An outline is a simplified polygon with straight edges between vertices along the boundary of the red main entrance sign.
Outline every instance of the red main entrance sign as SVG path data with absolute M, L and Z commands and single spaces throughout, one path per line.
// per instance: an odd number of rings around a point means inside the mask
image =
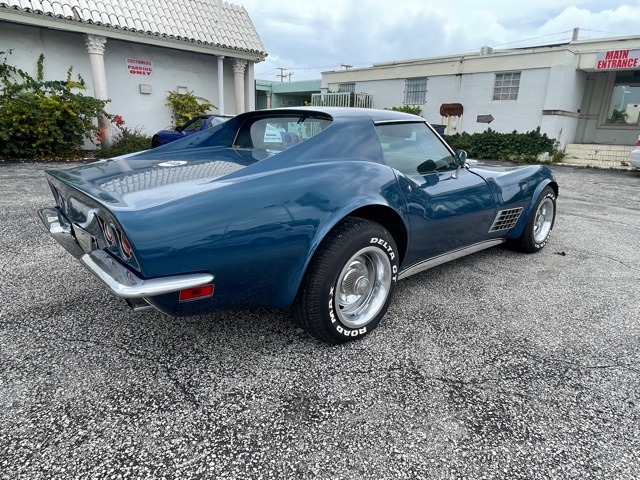
M 613 51 L 599 52 L 596 67 L 597 70 L 608 70 L 631 69 L 640 69 L 640 50 L 619 50 Z
M 139 59 L 126 58 L 125 61 L 127 70 L 129 74 L 134 75 L 151 76 L 153 70 L 153 66 L 151 61 Z

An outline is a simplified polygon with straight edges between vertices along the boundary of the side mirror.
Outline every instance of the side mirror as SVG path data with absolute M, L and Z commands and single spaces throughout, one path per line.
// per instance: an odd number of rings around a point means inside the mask
M 456 151 L 455 158 L 455 163 L 456 165 L 461 167 L 465 165 L 466 164 L 467 156 L 467 152 L 464 150 L 460 149 Z
M 466 162 L 467 158 L 467 152 L 461 149 L 456 151 L 454 162 L 457 167 L 456 171 L 454 173 L 451 178 L 456 179 L 459 177 L 460 170 L 464 167 L 469 168 Z

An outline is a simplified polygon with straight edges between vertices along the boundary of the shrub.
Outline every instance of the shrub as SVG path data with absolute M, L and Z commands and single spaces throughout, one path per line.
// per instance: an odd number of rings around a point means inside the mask
M 180 93 L 176 91 L 169 91 L 166 96 L 167 102 L 165 105 L 171 107 L 172 111 L 172 118 L 173 126 L 179 126 L 184 124 L 196 116 L 206 114 L 211 108 L 218 108 L 205 98 L 196 96 L 193 91 L 185 93 Z
M 404 106 L 396 107 L 392 107 L 390 110 L 408 113 L 420 116 L 421 114 L 421 107 L 414 107 L 407 105 L 402 105 Z
M 111 120 L 118 130 L 114 137 L 113 144 L 109 149 L 97 150 L 93 153 L 96 158 L 108 158 L 149 149 L 150 148 L 151 138 L 141 133 L 139 126 L 133 129 L 126 127 L 124 119 L 119 115 L 115 115 Z
M 14 158 L 70 157 L 79 153 L 86 139 L 94 141 L 93 136 L 100 133 L 94 122 L 95 117 L 106 115 L 104 108 L 107 102 L 80 93 L 86 89 L 83 79 L 78 76 L 78 80 L 72 80 L 72 67 L 68 68 L 66 81 L 43 81 L 44 56 L 40 55 L 37 64 L 37 77 L 33 78 L 21 69 L 6 63 L 9 52 L 0 52 L 5 57 L 0 67 L 0 156 Z
M 558 142 L 545 134 L 541 134 L 539 126 L 537 129 L 526 133 L 518 133 L 514 131 L 510 133 L 499 133 L 491 129 L 476 134 L 461 133 L 445 136 L 445 139 L 453 149 L 465 149 L 470 157 L 480 159 L 489 159 L 519 161 L 529 163 L 538 162 L 539 155 L 546 153 L 555 161 L 562 157 L 562 152 L 558 152 Z

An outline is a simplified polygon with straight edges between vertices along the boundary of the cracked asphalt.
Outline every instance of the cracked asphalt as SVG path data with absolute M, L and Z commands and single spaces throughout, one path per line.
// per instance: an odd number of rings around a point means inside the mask
M 110 294 L 45 233 L 34 210 L 53 204 L 42 170 L 65 167 L 60 164 L 0 164 L 0 479 L 238 479 L 243 478 L 380 479 L 637 479 L 640 465 L 640 171 L 608 171 L 554 167 L 560 186 L 557 221 L 551 241 L 541 253 L 528 256 L 497 247 L 400 281 L 394 302 L 379 328 L 363 340 L 336 348 L 320 344 L 298 329 L 285 310 L 234 311 L 193 318 L 171 318 L 155 312 L 135 314 Z

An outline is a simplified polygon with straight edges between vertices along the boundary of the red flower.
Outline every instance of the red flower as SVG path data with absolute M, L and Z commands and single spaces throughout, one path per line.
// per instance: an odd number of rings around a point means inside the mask
M 119 127 L 123 125 L 125 122 L 121 115 L 115 115 L 113 118 L 113 122 Z
M 94 136 L 96 140 L 98 143 L 102 143 L 104 141 L 106 134 L 106 130 L 103 128 L 99 128 L 94 134 Z

